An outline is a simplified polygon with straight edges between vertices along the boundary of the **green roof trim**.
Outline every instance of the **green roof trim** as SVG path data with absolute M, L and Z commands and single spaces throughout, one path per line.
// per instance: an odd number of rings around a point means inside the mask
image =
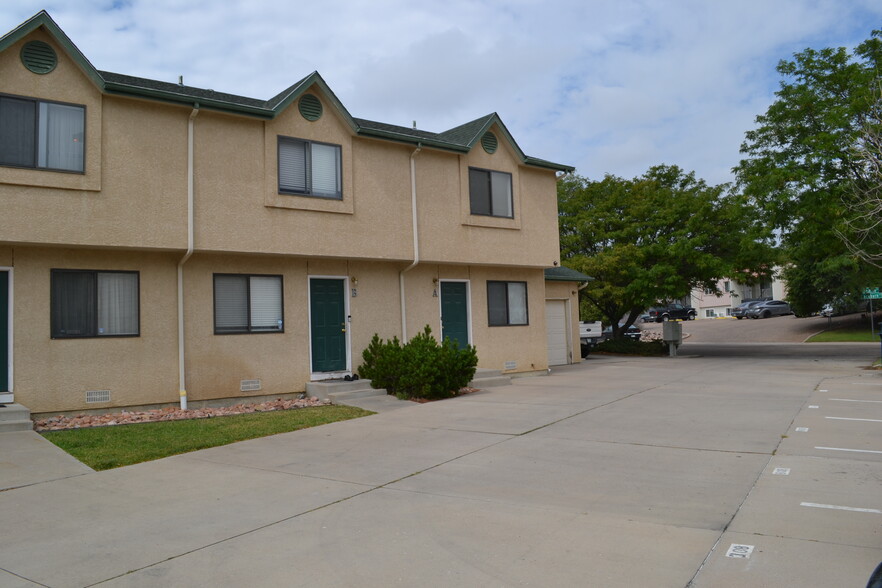
M 546 281 L 583 282 L 594 281 L 594 278 L 570 268 L 559 266 L 560 267 L 548 268 L 544 270 Z
M 95 68 L 51 18 L 46 11 L 42 10 L 38 13 L 5 35 L 0 38 L 0 52 L 4 51 L 41 27 L 58 42 L 68 55 L 93 82 L 97 87 L 103 91 L 104 87 L 103 79 Z
M 0 38 L 0 53 L 41 27 L 52 36 L 68 55 L 93 82 L 100 91 L 106 94 L 143 98 L 197 108 L 203 108 L 269 120 L 276 118 L 307 91 L 319 90 L 356 135 L 467 154 L 477 144 L 492 125 L 496 124 L 500 132 L 523 164 L 563 172 L 573 172 L 573 167 L 527 156 L 522 151 L 495 112 L 441 133 L 436 133 L 361 119 L 354 119 L 320 75 L 315 71 L 271 99 L 264 101 L 215 91 L 98 70 L 93 66 L 44 10 Z

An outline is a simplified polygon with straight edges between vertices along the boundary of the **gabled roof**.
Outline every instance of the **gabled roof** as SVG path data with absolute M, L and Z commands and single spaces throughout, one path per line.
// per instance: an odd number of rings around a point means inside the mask
M 545 279 L 547 281 L 585 282 L 593 281 L 596 279 L 585 274 L 563 266 L 544 269 Z
M 43 10 L 0 38 L 0 52 L 4 51 L 23 38 L 42 26 L 65 50 L 71 58 L 98 87 L 103 89 L 103 81 L 101 76 L 95 68 L 51 18 L 46 11 Z
M 97 70 L 44 10 L 40 12 L 18 27 L 0 38 L 0 53 L 41 27 L 56 40 L 99 90 L 106 94 L 144 98 L 272 120 L 278 116 L 308 90 L 317 87 L 332 104 L 339 115 L 357 135 L 407 143 L 462 153 L 468 153 L 495 123 L 523 164 L 559 171 L 572 172 L 575 168 L 525 155 L 506 128 L 497 114 L 493 113 L 443 132 L 437 133 L 362 119 L 353 118 L 317 71 L 310 74 L 274 97 L 266 101 L 205 89 Z

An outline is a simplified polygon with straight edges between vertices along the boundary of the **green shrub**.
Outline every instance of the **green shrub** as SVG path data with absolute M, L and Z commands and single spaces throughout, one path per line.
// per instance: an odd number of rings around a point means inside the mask
M 610 339 L 602 342 L 592 349 L 592 353 L 597 352 L 602 352 L 646 356 L 666 355 L 668 351 L 667 345 L 661 341 L 637 341 L 627 338 L 618 340 Z
M 397 337 L 385 343 L 376 333 L 367 348 L 362 353 L 363 363 L 358 370 L 360 376 L 371 380 L 371 387 L 376 388 L 384 388 L 388 391 L 397 388 L 398 379 L 403 371 L 403 350 Z
M 385 388 L 387 392 L 403 399 L 421 398 L 436 399 L 453 396 L 473 378 L 477 363 L 477 352 L 473 346 L 468 345 L 461 349 L 447 337 L 440 346 L 432 336 L 430 327 L 426 325 L 425 330 L 402 346 L 396 336 L 385 343 L 376 333 L 362 354 L 363 362 L 358 371 L 360 376 L 371 380 L 371 386 L 375 388 Z

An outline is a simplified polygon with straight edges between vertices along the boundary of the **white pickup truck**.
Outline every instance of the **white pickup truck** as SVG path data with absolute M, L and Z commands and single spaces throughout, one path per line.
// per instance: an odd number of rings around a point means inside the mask
M 579 322 L 580 334 L 580 338 L 581 356 L 584 357 L 588 356 L 591 348 L 599 343 L 602 339 L 602 333 L 603 329 L 601 321 L 593 321 L 589 322 Z

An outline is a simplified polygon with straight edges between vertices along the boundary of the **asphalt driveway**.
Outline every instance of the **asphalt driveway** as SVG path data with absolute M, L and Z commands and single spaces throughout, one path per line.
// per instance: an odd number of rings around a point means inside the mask
M 878 354 L 878 345 L 867 344 L 835 357 L 822 346 L 795 346 L 792 352 L 758 358 L 690 353 L 678 358 L 594 357 L 544 377 L 516 379 L 512 385 L 449 400 L 413 406 L 364 418 L 188 454 L 105 472 L 73 472 L 67 477 L 0 492 L 0 586 L 552 586 L 862 586 L 882 555 L 882 373 L 859 369 Z

